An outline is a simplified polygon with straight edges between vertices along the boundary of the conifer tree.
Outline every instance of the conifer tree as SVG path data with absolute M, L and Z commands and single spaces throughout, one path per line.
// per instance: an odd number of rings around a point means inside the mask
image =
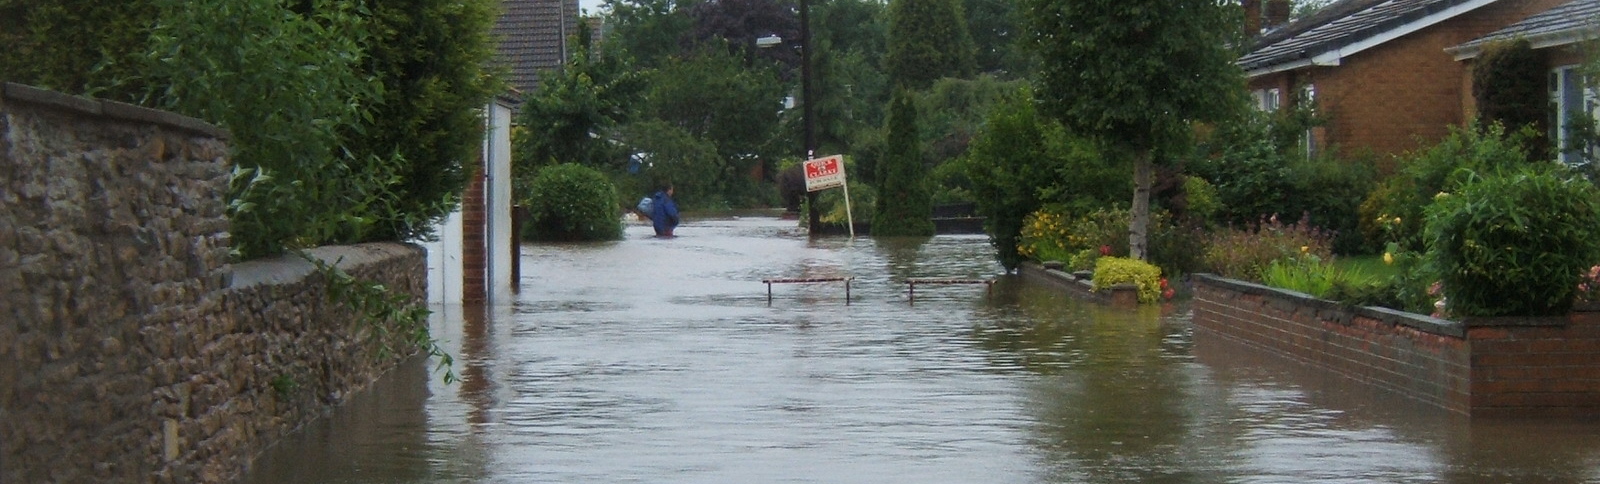
M 908 92 L 902 89 L 896 91 L 891 100 L 886 129 L 886 150 L 877 163 L 878 197 L 872 224 L 872 235 L 877 236 L 931 236 L 936 231 L 932 219 L 931 197 L 926 186 L 927 170 L 924 164 L 919 137 L 916 107 Z
M 925 89 L 942 77 L 970 78 L 976 69 L 976 49 L 958 0 L 892 0 L 889 7 L 889 27 L 885 68 L 895 86 L 915 90 Z

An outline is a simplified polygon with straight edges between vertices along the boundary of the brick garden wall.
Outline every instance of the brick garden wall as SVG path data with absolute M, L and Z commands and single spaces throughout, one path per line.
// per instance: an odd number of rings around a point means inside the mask
M 227 133 L 193 119 L 127 105 L 68 96 L 6 83 L 0 90 L 0 319 L 0 448 L 0 483 L 69 482 L 229 482 L 264 448 L 399 362 L 379 357 L 380 347 L 346 307 L 328 300 L 324 279 L 299 257 L 231 265 L 223 201 L 229 177 Z M 313 250 L 313 256 L 341 261 L 348 271 L 420 300 L 425 293 L 422 251 L 411 245 L 378 244 Z
M 1348 307 L 1298 293 L 1207 275 L 1195 276 L 1194 320 L 1196 345 L 1204 345 L 1208 338 L 1223 338 L 1292 358 L 1308 365 L 1466 416 L 1600 416 L 1600 312 L 1578 312 L 1568 318 L 1494 318 L 1451 321 L 1374 307 Z

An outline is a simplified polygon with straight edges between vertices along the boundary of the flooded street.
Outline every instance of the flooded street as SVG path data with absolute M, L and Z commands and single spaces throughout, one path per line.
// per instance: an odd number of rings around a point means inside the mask
M 1229 483 L 1316 482 L 1466 483 L 1600 482 L 1600 422 L 1469 420 L 1391 397 L 1259 352 L 1208 339 L 1195 340 L 1184 303 L 1122 311 L 1076 300 L 1049 287 L 1002 275 L 985 236 L 947 236 L 910 240 L 836 237 L 810 240 L 788 220 L 750 218 L 688 221 L 676 239 L 651 239 L 648 226 L 630 226 L 625 241 L 582 245 L 528 245 L 523 248 L 522 291 L 516 303 L 479 313 L 441 307 L 435 318 L 435 334 L 455 357 L 461 382 L 446 386 L 421 360 L 407 365 L 261 456 L 244 483 Z M 995 286 L 918 286 L 914 305 L 907 299 L 907 277 L 998 278 Z M 762 279 L 853 277 L 848 305 L 843 282 L 773 285 L 770 304 Z

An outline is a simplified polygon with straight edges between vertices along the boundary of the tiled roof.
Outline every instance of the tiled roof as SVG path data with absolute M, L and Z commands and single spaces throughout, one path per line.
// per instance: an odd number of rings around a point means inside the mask
M 1594 38 L 1600 31 L 1600 0 L 1573 0 L 1451 49 L 1460 58 L 1475 56 L 1482 46 L 1491 42 L 1521 38 L 1529 39 L 1538 48 L 1569 44 L 1589 38 Z
M 524 93 L 531 93 L 536 89 L 540 72 L 561 67 L 570 51 L 568 37 L 577 32 L 578 0 L 502 0 L 502 12 L 492 32 L 500 42 L 496 62 L 507 70 L 509 85 Z
M 1326 7 L 1322 11 L 1262 36 L 1251 51 L 1236 62 L 1247 71 L 1269 70 L 1275 67 L 1311 61 L 1314 57 L 1367 41 L 1456 7 L 1472 8 L 1475 3 L 1479 6 L 1495 0 L 1342 0 Z

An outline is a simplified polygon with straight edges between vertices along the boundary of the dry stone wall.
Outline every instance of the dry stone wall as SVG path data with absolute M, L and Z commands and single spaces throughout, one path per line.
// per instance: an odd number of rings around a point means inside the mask
M 0 93 L 0 359 L 0 482 L 227 482 L 235 478 L 262 448 L 374 379 L 409 351 L 381 358 L 383 345 L 344 305 L 329 301 L 325 279 L 300 257 L 230 265 L 224 198 L 229 176 L 227 133 L 194 119 L 118 103 L 74 97 L 6 83 Z M 361 278 L 378 281 L 419 301 L 426 294 L 422 250 L 410 245 L 375 244 L 312 251 Z

